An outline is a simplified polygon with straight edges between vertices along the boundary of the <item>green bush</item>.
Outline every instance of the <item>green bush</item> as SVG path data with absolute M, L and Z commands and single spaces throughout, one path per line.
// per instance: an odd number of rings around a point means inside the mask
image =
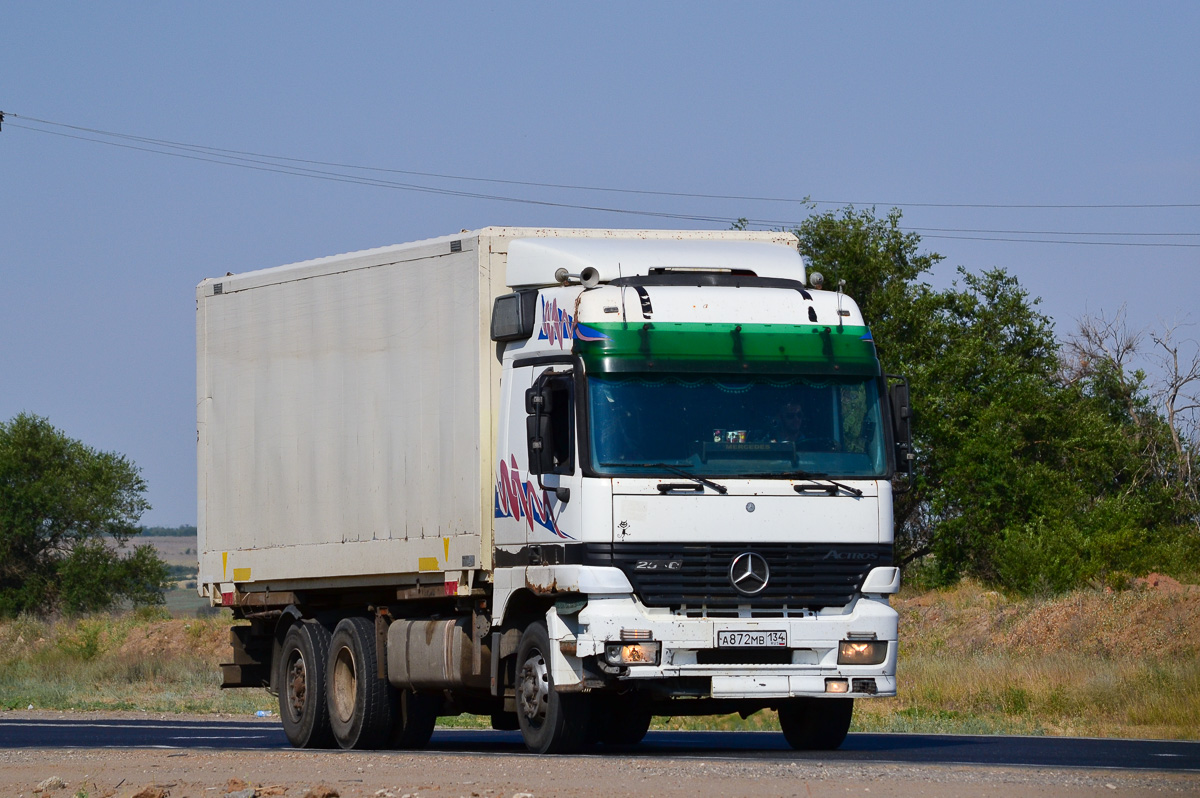
M 121 454 L 97 451 L 67 436 L 43 418 L 22 413 L 9 422 L 0 424 L 0 564 L 0 616 L 60 610 L 77 614 L 106 609 L 126 600 L 136 605 L 161 602 L 167 575 L 166 567 L 151 546 L 139 546 L 128 552 L 122 547 L 140 531 L 135 522 L 149 506 L 143 495 L 147 487 L 136 466 Z

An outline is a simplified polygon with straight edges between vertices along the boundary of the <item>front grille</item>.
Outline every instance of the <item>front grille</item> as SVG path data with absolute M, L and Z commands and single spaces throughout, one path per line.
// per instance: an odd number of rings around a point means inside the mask
M 844 606 L 858 593 L 870 568 L 892 564 L 891 544 L 737 543 L 708 544 L 655 542 L 643 543 L 586 544 L 585 557 L 588 564 L 617 566 L 626 574 L 640 600 L 649 607 L 668 607 L 691 614 L 698 610 L 711 617 L 730 616 L 746 609 L 751 616 Z M 745 596 L 734 588 L 728 572 L 735 557 L 746 552 L 760 554 L 771 569 L 767 586 L 757 595 Z

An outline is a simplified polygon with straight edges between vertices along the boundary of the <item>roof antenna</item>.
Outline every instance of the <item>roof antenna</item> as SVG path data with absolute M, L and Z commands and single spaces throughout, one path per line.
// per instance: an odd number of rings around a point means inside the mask
M 621 262 L 618 260 L 616 265 L 618 270 L 618 277 L 621 283 L 620 294 L 620 298 L 621 318 L 622 322 L 626 322 L 625 299 L 625 294 L 626 286 L 623 280 L 623 275 L 621 267 Z

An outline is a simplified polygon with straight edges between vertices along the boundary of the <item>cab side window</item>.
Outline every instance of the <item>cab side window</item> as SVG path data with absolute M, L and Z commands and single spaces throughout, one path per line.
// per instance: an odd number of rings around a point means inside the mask
M 573 408 L 574 389 L 572 375 L 552 375 L 545 377 L 545 388 L 551 395 L 551 411 L 552 449 L 554 465 L 550 473 L 564 475 L 571 475 L 575 472 L 574 451 L 575 450 Z

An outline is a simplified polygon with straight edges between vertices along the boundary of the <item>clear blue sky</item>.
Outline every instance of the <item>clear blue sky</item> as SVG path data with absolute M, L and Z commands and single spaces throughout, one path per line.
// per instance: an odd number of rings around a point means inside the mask
M 925 238 L 926 247 L 948 256 L 934 282 L 951 280 L 955 266 L 1009 268 L 1066 333 L 1082 313 L 1126 309 L 1134 327 L 1200 314 L 1200 3 L 624 3 L 581 4 L 9 3 L 0 6 L 0 109 L 8 113 L 0 138 L 0 420 L 31 411 L 96 447 L 124 452 L 140 465 L 150 486 L 148 524 L 194 523 L 194 285 L 203 278 L 489 225 L 726 227 L 728 223 L 676 220 L 331 182 L 188 160 L 51 135 L 46 130 L 95 137 L 28 118 L 216 148 L 470 177 L 689 193 L 891 204 L 1193 205 L 1173 208 L 1052 209 L 904 207 L 907 227 L 1047 233 L 940 233 L 936 235 L 1194 245 L 1187 247 L 1136 247 Z M 807 212 L 797 203 L 589 192 L 389 175 L 385 180 L 561 203 L 713 217 L 797 221 Z M 1105 233 L 1192 233 L 1188 236 L 1083 235 Z

